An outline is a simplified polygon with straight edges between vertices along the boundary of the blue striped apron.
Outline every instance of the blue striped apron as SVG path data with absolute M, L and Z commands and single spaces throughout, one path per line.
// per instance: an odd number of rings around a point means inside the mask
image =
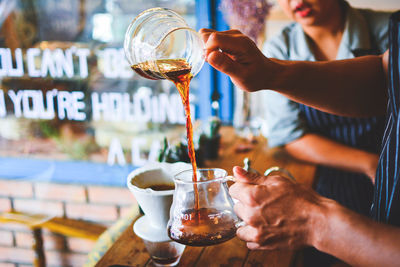
M 393 225 L 400 226 L 400 189 L 399 178 L 400 170 L 399 166 L 400 132 L 400 118 L 399 114 L 400 110 L 400 55 L 400 12 L 396 12 L 391 16 L 389 26 L 389 47 L 390 51 L 389 58 L 389 71 L 388 94 L 389 98 L 388 107 L 388 120 L 385 129 L 382 145 L 381 155 L 378 166 L 375 187 L 375 191 L 371 213 L 372 217 L 379 221 L 389 223 Z
M 360 149 L 374 153 L 379 153 L 382 136 L 385 123 L 385 117 L 357 118 L 353 118 L 338 116 L 323 112 L 304 105 L 300 104 L 300 114 L 305 119 L 307 126 L 310 131 L 345 145 Z M 317 168 L 316 177 L 315 190 L 320 194 L 328 198 L 333 199 L 350 209 L 361 214 L 365 215 L 369 214 L 374 193 L 374 186 L 368 177 L 362 174 L 341 170 L 319 165 Z M 310 267 L 329 266 L 339 260 L 327 254 L 320 252 L 313 248 L 308 248 L 303 251 L 304 260 L 303 264 Z
M 326 137 L 342 144 L 374 153 L 379 153 L 385 118 L 383 117 L 359 118 L 351 118 L 334 115 L 320 111 L 305 105 L 300 105 L 301 114 L 305 119 L 308 128 L 310 132 Z M 341 204 L 361 214 L 368 215 L 370 210 L 373 196 L 373 185 L 369 178 L 363 174 L 340 170 L 320 165 L 317 167 L 315 188 L 318 193 L 326 197 L 336 200 Z

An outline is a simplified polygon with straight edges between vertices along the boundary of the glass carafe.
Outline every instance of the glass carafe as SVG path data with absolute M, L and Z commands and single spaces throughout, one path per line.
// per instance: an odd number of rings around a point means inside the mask
M 192 180 L 193 174 L 193 170 L 188 170 L 178 174 L 174 177 L 175 187 L 172 206 L 170 212 L 170 218 L 168 224 L 168 234 L 170 238 L 177 242 L 191 246 L 207 246 L 222 243 L 234 237 L 236 233 L 236 229 L 240 221 L 233 210 L 233 201 L 228 192 L 227 180 L 227 173 L 224 169 L 197 169 L 197 182 Z
M 143 77 L 150 79 L 168 79 L 172 80 L 176 77 L 190 72 L 194 76 L 199 72 L 204 63 L 204 44 L 199 34 L 194 30 L 188 26 L 183 17 L 170 9 L 162 8 L 152 8 L 140 13 L 130 24 L 125 34 L 124 47 L 126 57 L 133 70 Z

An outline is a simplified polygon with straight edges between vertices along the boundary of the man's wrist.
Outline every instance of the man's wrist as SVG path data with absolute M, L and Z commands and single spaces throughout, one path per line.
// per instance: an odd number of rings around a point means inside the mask
M 268 76 L 266 83 L 268 85 L 268 89 L 272 89 L 277 91 L 283 93 L 291 91 L 293 84 L 296 84 L 296 80 L 299 72 L 297 64 L 294 62 L 282 60 L 271 58 L 266 58 L 266 67 L 270 72 Z
M 331 220 L 338 214 L 340 207 L 338 203 L 332 200 L 319 196 L 320 199 L 316 202 L 318 203 L 312 207 L 310 214 L 310 221 L 308 235 L 308 245 L 312 246 L 320 250 L 324 250 L 327 241 L 327 237 L 331 236 L 333 233 L 333 229 L 329 226 L 331 226 Z

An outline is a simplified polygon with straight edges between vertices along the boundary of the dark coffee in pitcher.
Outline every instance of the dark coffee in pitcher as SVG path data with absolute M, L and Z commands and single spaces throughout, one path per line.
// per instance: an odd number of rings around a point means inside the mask
M 222 243 L 234 237 L 236 233 L 235 221 L 230 212 L 222 212 L 219 210 L 207 208 L 202 208 L 198 209 L 190 209 L 181 213 L 181 217 L 168 227 L 168 234 L 171 239 L 179 243 L 191 246 L 207 246 Z

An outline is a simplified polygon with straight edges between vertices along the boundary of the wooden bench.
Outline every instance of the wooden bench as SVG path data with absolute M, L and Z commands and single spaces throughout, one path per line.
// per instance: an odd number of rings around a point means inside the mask
M 25 225 L 30 228 L 33 234 L 34 242 L 32 247 L 35 252 L 34 266 L 41 267 L 46 266 L 46 262 L 43 245 L 42 229 L 46 229 L 54 233 L 60 234 L 69 237 L 75 237 L 93 240 L 97 240 L 100 235 L 106 230 L 106 227 L 101 225 L 80 220 L 50 216 L 39 214 L 31 214 L 14 211 L 0 213 L 0 222 L 5 223 L 19 223 Z

